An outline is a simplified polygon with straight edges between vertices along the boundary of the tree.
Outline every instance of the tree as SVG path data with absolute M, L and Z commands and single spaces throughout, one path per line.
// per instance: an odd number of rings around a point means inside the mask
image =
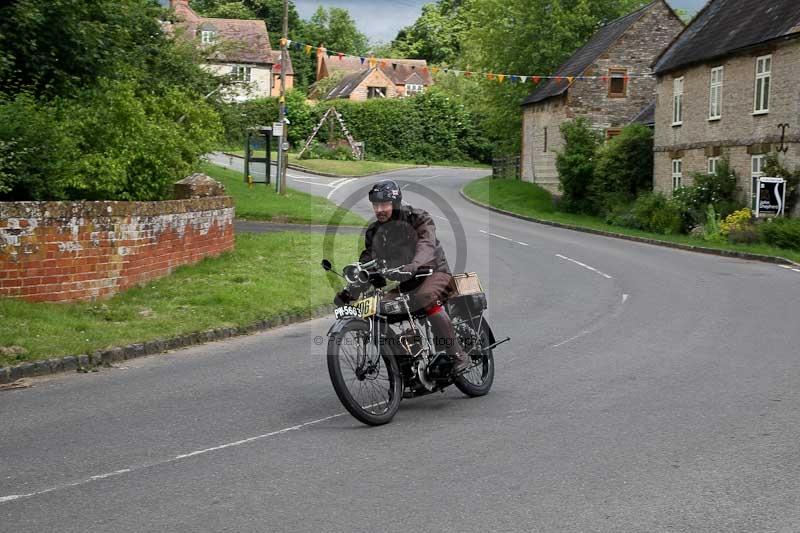
M 591 195 L 591 190 L 595 169 L 595 154 L 601 142 L 600 134 L 594 130 L 586 119 L 580 118 L 573 121 L 562 124 L 561 131 L 565 141 L 565 149 L 557 154 L 556 162 L 562 193 L 562 205 L 565 211 L 580 213 L 593 213 L 597 210 Z
M 346 9 L 332 7 L 327 9 L 320 5 L 305 25 L 305 34 L 308 43 L 314 45 L 324 45 L 327 49 L 348 54 L 362 55 L 367 53 L 369 43 L 367 37 L 359 31 L 354 21 Z
M 462 15 L 464 0 L 439 0 L 435 3 L 424 5 L 420 16 L 413 25 L 401 29 L 391 44 L 391 53 L 396 57 L 424 59 L 433 64 L 453 64 L 458 60 L 461 49 L 461 41 L 467 26 L 467 21 Z
M 652 190 L 653 172 L 653 133 L 651 129 L 638 123 L 624 128 L 620 134 L 612 139 L 598 150 L 595 173 L 591 191 L 601 205 L 609 209 L 621 204 L 628 204 L 643 192 Z

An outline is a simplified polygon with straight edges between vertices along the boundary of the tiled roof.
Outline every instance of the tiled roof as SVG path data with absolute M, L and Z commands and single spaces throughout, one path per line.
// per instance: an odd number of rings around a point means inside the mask
M 752 46 L 786 36 L 800 36 L 800 0 L 710 0 L 686 28 L 662 54 L 654 64 L 654 71 L 659 74 L 695 63 L 727 55 Z
M 396 85 L 402 85 L 415 73 L 420 75 L 424 85 L 429 86 L 433 84 L 432 77 L 428 68 L 426 60 L 402 59 L 386 59 L 381 61 L 375 66 L 381 69 Z M 321 58 L 329 74 L 339 71 L 343 71 L 347 73 L 357 73 L 369 67 L 369 59 L 365 58 L 363 63 L 359 57 L 345 56 L 339 57 L 335 55 L 330 57 L 323 53 Z
M 619 37 L 626 31 L 656 2 L 652 3 L 626 16 L 620 18 L 602 27 L 593 35 L 591 39 L 564 63 L 559 68 L 552 76 L 565 77 L 579 76 L 616 42 Z M 523 105 L 533 104 L 564 93 L 568 88 L 568 84 L 560 80 L 548 79 L 540 84 L 538 88 L 523 101 Z
M 341 82 L 328 93 L 324 98 L 328 99 L 345 98 L 349 97 L 352 93 L 375 69 L 367 68 L 362 71 L 350 74 L 344 77 Z
M 646 126 L 654 126 L 655 122 L 655 117 L 656 103 L 654 100 L 639 112 L 636 117 L 631 120 L 631 124 L 642 124 Z

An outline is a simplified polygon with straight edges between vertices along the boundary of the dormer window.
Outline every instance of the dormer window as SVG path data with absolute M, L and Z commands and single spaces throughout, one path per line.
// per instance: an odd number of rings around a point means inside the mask
M 216 32 L 213 30 L 201 30 L 201 44 L 212 44 L 215 42 Z

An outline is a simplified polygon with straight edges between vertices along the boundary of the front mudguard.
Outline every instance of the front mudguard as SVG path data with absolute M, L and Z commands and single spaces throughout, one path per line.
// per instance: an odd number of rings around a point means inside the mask
M 330 338 L 331 335 L 340 333 L 346 326 L 352 322 L 357 322 L 362 323 L 369 326 L 368 320 L 362 318 L 356 317 L 342 317 L 344 318 L 337 319 L 330 327 L 327 334 Z

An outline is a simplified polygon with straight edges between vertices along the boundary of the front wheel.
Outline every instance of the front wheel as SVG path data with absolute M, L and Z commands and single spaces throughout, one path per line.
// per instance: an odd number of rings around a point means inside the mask
M 402 377 L 395 357 L 389 353 L 380 353 L 379 347 L 370 337 L 369 324 L 362 321 L 353 321 L 329 337 L 327 358 L 330 377 L 336 394 L 349 413 L 364 424 L 375 426 L 388 423 L 397 412 L 402 398 Z
M 494 364 L 492 350 L 484 348 L 494 343 L 494 336 L 487 322 L 481 318 L 472 326 L 476 335 L 474 339 L 468 339 L 464 347 L 472 359 L 472 365 L 455 379 L 455 386 L 463 393 L 472 397 L 482 396 L 488 393 L 493 383 L 494 375 Z

